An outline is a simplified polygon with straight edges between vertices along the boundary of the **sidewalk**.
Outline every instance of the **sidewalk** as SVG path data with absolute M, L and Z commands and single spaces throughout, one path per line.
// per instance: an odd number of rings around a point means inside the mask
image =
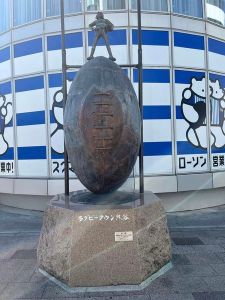
M 168 219 L 169 227 L 173 244 L 173 261 L 174 267 L 164 275 L 153 282 L 144 291 L 131 293 L 123 292 L 70 294 L 51 282 L 36 270 L 36 251 L 39 234 L 42 223 L 42 213 L 14 209 L 0 206 L 0 300 L 25 299 L 82 299 L 103 300 L 107 299 L 124 300 L 213 300 L 225 300 L 225 206 L 215 208 L 183 213 L 174 213 L 168 214 Z

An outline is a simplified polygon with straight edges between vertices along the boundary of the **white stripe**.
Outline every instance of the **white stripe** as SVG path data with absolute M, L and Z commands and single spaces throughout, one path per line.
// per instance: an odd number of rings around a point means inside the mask
M 41 72 L 44 70 L 43 53 L 41 52 L 42 53 L 38 53 L 15 58 L 14 59 L 15 75 L 21 75 L 33 73 L 37 72 Z
M 168 46 L 162 46 L 148 45 L 144 45 L 142 46 L 143 52 L 143 63 L 145 64 L 149 64 L 154 66 L 163 65 L 170 65 L 170 51 Z M 132 48 L 132 63 L 137 64 L 138 62 L 138 47 L 137 45 L 133 45 Z
M 115 46 L 111 46 L 112 53 L 113 55 L 116 59 L 116 63 L 119 64 L 127 64 L 128 62 L 128 49 L 127 45 L 117 45 Z M 109 56 L 107 51 L 106 46 L 99 46 L 95 48 L 97 49 L 96 50 L 94 56 L 103 56 L 107 57 Z M 88 52 L 90 56 L 91 48 L 90 46 L 88 50 Z
M 17 113 L 29 112 L 36 111 L 40 111 L 45 110 L 45 96 L 43 88 L 38 90 L 33 90 L 16 93 L 16 109 Z
M 44 124 L 40 125 L 36 125 L 22 126 L 17 126 L 17 142 L 19 147 L 39 146 L 45 146 L 46 144 L 46 125 Z
M 18 160 L 18 167 L 19 175 L 24 176 L 41 176 L 39 177 L 47 176 L 47 161 L 46 159 L 44 160 Z
M 71 48 L 66 50 L 67 56 L 67 64 L 74 65 L 82 65 L 84 64 L 83 57 L 83 48 L 79 47 L 80 48 Z M 48 51 L 47 55 L 48 61 L 48 69 L 53 70 L 61 69 L 62 67 L 62 55 L 61 50 L 55 50 L 51 51 Z
M 144 83 L 143 86 L 143 104 L 146 105 L 170 105 L 170 84 L 168 83 Z M 134 88 L 137 95 L 138 95 L 138 83 L 134 83 Z
M 177 84 L 176 82 L 175 87 L 175 102 L 177 106 L 181 105 L 182 97 L 184 89 L 189 88 L 190 86 L 190 84 Z
M 0 80 L 1 80 L 11 77 L 11 65 L 10 61 L 6 61 L 1 63 L 0 64 Z
M 145 175 L 162 174 L 172 173 L 172 168 L 173 158 L 171 155 L 168 155 L 164 156 L 150 156 L 144 157 L 144 173 Z M 138 158 L 135 167 L 135 174 L 139 174 L 138 165 L 138 160 L 139 162 Z
M 174 65 L 177 66 L 192 67 L 201 68 L 205 68 L 205 61 L 204 50 L 191 49 L 178 47 L 174 47 Z
M 218 54 L 216 53 L 208 52 L 209 64 L 209 69 L 213 69 L 212 70 L 224 72 L 225 70 L 225 56 L 223 55 Z
M 171 141 L 172 137 L 171 136 L 171 125 L 172 125 L 170 120 L 144 120 L 144 142 L 160 142 Z

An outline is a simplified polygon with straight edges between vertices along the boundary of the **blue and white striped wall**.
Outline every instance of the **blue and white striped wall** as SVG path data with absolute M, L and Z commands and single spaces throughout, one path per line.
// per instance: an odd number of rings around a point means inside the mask
M 212 163 L 214 155 L 225 155 L 225 146 L 220 149 L 210 147 L 209 136 L 210 127 L 209 122 L 210 101 L 206 99 L 207 105 L 207 119 L 201 130 L 201 135 L 208 146 L 204 149 L 194 146 L 187 139 L 187 133 L 189 126 L 182 113 L 182 105 L 183 91 L 190 87 L 193 78 L 199 81 L 205 78 L 205 89 L 208 98 L 210 91 L 207 78 L 215 81 L 219 78 L 222 89 L 225 89 L 225 42 L 202 33 L 182 31 L 177 29 L 173 31 L 169 28 L 146 28 L 142 30 L 143 50 L 144 134 L 144 160 L 145 174 L 151 176 L 193 173 L 222 170 L 223 166 L 217 168 Z M 58 103 L 54 109 L 54 95 L 62 88 L 61 59 L 61 36 L 57 32 L 15 42 L 0 49 L 0 93 L 6 95 L 7 101 L 12 103 L 14 113 L 12 121 L 5 127 L 5 138 L 10 146 L 7 152 L 0 156 L 0 162 L 13 163 L 14 169 L 10 174 L 0 171 L 0 176 L 15 175 L 21 177 L 62 177 L 64 169 L 63 162 L 63 141 L 61 96 L 59 91 L 55 100 Z M 109 34 L 109 38 L 113 54 L 116 58 L 118 64 L 137 64 L 137 29 L 119 27 Z M 73 65 L 83 65 L 90 52 L 93 41 L 94 33 L 88 30 L 70 31 L 66 35 L 67 63 Z M 137 93 L 138 89 L 138 74 L 136 69 L 127 69 Z M 100 39 L 95 55 L 109 56 L 104 43 Z M 77 71 L 68 72 L 68 89 Z M 186 168 L 182 167 L 185 161 Z

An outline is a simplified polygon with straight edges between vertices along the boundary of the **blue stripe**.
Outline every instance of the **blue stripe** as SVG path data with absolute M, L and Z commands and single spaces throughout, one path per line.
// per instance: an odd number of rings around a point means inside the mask
M 199 148 L 194 147 L 190 142 L 184 141 L 178 141 L 177 144 L 177 153 L 178 155 L 193 154 L 207 154 L 207 150 Z
M 204 37 L 202 36 L 190 34 L 177 32 L 174 32 L 174 46 L 177 47 L 181 47 L 194 49 L 203 50 L 205 49 L 204 41 Z
M 5 154 L 1 155 L 0 156 L 0 160 L 14 160 L 14 148 L 9 148 Z
M 175 73 L 175 83 L 180 84 L 190 84 L 192 79 L 192 78 L 196 78 L 198 80 L 202 80 L 204 76 L 205 78 L 205 74 L 204 72 L 186 71 L 180 70 L 176 70 Z
M 176 119 L 184 119 L 182 112 L 182 110 L 181 106 L 176 106 Z
M 12 93 L 11 82 L 8 82 L 0 84 L 0 94 L 3 95 L 11 94 Z
M 56 119 L 55 118 L 52 110 L 50 110 L 50 123 L 52 124 L 56 123 Z
M 49 74 L 48 78 L 49 82 L 49 88 L 60 87 L 62 87 L 62 74 L 60 73 L 56 73 L 58 74 Z M 77 73 L 78 72 L 68 72 L 67 74 L 67 78 L 69 81 L 73 81 Z
M 10 60 L 10 47 L 6 47 L 8 48 L 1 49 L 0 52 L 0 63 L 4 62 L 5 61 Z
M 18 159 L 21 160 L 32 160 L 45 159 L 47 158 L 46 151 L 46 146 L 37 146 L 35 147 L 18 147 Z
M 82 33 L 80 32 L 76 33 L 65 34 L 65 45 L 67 49 L 72 48 L 83 47 L 83 40 Z M 48 36 L 47 39 L 47 49 L 48 51 L 59 50 L 61 49 L 61 35 L 56 35 L 52 36 Z
M 36 77 L 27 78 L 16 80 L 15 83 L 15 89 L 16 93 L 19 92 L 29 91 L 32 90 L 43 89 L 44 87 L 44 77 L 42 76 L 38 76 Z
M 37 112 L 21 113 L 16 114 L 16 120 L 17 126 L 25 126 L 32 125 L 45 124 L 45 111 L 35 111 Z
M 172 142 L 145 142 L 144 145 L 144 156 L 159 156 L 172 155 Z
M 171 119 L 171 107 L 169 106 L 144 106 L 143 113 L 144 120 L 145 119 L 152 119 L 150 120 L 159 119 Z
M 114 30 L 113 32 L 109 32 L 108 34 L 109 40 L 110 45 L 126 45 L 127 43 L 126 30 Z M 92 30 L 91 33 L 89 30 L 88 35 L 88 45 L 91 46 L 92 46 L 94 39 L 95 34 Z M 98 46 L 104 46 L 105 44 L 104 40 L 101 37 L 98 42 Z
M 146 83 L 170 83 L 170 70 L 156 69 L 144 69 L 143 72 L 143 82 Z M 136 84 L 138 81 L 138 71 L 139 70 L 135 69 L 133 71 L 133 79 Z
M 219 81 L 221 88 L 225 88 L 225 76 L 212 73 L 209 73 L 209 79 L 214 82 L 214 81 L 219 80 Z
M 54 159 L 64 159 L 64 154 L 62 154 L 56 153 L 53 149 L 51 152 L 51 158 Z
M 225 147 L 219 149 L 215 147 L 212 147 L 211 149 L 211 153 L 216 154 L 225 154 Z
M 24 56 L 33 54 L 42 52 L 42 38 L 38 38 L 33 40 L 24 42 L 14 45 L 14 56 L 15 58 Z
M 13 120 L 11 120 L 7 125 L 6 127 L 13 127 Z
M 225 55 L 225 43 L 211 38 L 209 38 L 208 41 L 208 48 L 210 52 L 216 53 L 221 55 Z
M 169 32 L 167 31 L 146 30 L 145 30 L 142 30 L 142 44 L 145 45 L 150 45 L 165 46 L 169 46 Z M 132 30 L 132 41 L 133 45 L 138 45 L 138 30 L 134 29 L 136 30 Z

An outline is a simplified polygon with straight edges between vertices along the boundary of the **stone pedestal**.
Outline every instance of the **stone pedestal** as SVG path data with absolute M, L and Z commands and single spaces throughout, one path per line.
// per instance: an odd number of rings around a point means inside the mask
M 161 202 L 153 193 L 147 192 L 140 198 L 140 194 L 136 194 L 118 191 L 109 195 L 94 195 L 88 192 L 78 192 L 71 194 L 69 198 L 62 195 L 57 195 L 46 208 L 38 249 L 38 266 L 42 269 L 70 287 L 93 287 L 102 286 L 139 284 L 163 267 L 171 260 L 171 247 L 165 212 Z

